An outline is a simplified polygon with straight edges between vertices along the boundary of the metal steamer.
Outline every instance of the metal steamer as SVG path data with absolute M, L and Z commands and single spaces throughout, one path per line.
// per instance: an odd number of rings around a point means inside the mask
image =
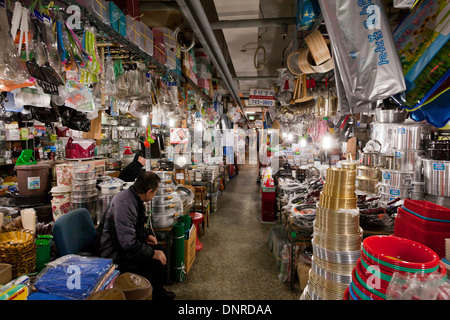
M 159 229 L 171 227 L 174 223 L 174 219 L 184 212 L 182 202 L 177 192 L 175 192 L 175 187 L 172 179 L 173 177 L 173 172 L 157 171 L 156 173 L 161 179 L 159 187 L 154 197 L 151 201 L 151 215 L 152 227 Z

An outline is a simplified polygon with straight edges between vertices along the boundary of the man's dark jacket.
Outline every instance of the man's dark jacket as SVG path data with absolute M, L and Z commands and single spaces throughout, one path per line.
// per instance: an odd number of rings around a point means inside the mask
M 153 248 L 146 244 L 146 239 L 150 233 L 145 224 L 147 221 L 144 204 L 136 192 L 133 185 L 128 189 L 122 191 L 115 195 L 98 228 L 98 242 L 100 256 L 113 259 L 117 263 L 125 260 L 129 261 L 132 260 L 136 262 L 148 262 L 153 258 L 154 252 Z

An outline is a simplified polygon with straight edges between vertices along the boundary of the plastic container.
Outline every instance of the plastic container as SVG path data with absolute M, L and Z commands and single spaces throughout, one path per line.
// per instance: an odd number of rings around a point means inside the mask
M 162 44 L 166 47 L 171 49 L 175 49 L 177 44 L 177 41 L 176 41 L 174 32 L 168 28 L 164 27 L 157 27 L 152 29 L 153 35 L 155 39 L 158 38 L 158 41 L 162 42 Z
M 50 261 L 50 254 L 51 244 L 53 239 L 53 235 L 37 235 L 36 242 L 36 271 L 39 272 L 43 269 L 44 269 L 46 264 Z
M 109 18 L 109 1 L 99 0 L 88 0 L 86 3 L 86 7 L 88 8 L 90 12 L 94 13 L 102 22 L 108 24 L 110 23 Z
M 154 53 L 153 55 L 155 59 L 163 65 L 166 65 L 167 62 L 166 49 L 163 42 L 161 38 L 155 38 L 154 36 Z M 156 33 L 152 34 L 155 35 L 155 34 Z
M 368 236 L 363 242 L 362 246 L 364 254 L 371 260 L 379 263 L 380 267 L 389 271 L 396 270 L 410 272 L 432 272 L 438 269 L 439 263 L 439 256 L 431 249 L 424 245 L 414 241 L 396 236 Z
M 447 220 L 450 220 L 450 209 L 436 204 L 432 202 L 427 201 L 411 200 L 407 199 L 404 203 L 404 207 L 414 212 L 419 215 L 423 216 L 427 218 Z
M 96 171 L 94 170 L 89 170 L 87 167 L 83 166 L 81 167 L 74 167 L 72 175 L 73 175 L 73 180 L 78 180 L 74 183 L 76 184 L 80 183 L 78 181 L 85 181 L 87 185 L 88 184 L 93 182 L 92 181 L 96 179 Z
M 80 180 L 74 180 L 72 185 L 72 189 L 74 192 L 81 191 L 93 191 L 97 190 L 97 181 L 95 180 L 86 180 L 88 181 Z
M 154 48 L 153 33 L 151 29 L 144 24 L 145 23 L 140 22 L 141 26 L 139 30 L 140 33 L 145 42 L 145 46 L 141 49 L 151 56 L 153 56 L 154 52 Z
M 397 210 L 394 228 L 394 235 L 400 237 L 415 241 L 424 245 L 435 251 L 440 258 L 445 258 L 445 239 L 450 238 L 450 216 L 445 220 L 429 218 L 423 217 L 408 211 L 402 207 Z
M 359 266 L 361 261 L 359 259 L 356 265 L 352 272 L 352 282 L 354 286 L 352 287 L 353 291 L 360 300 L 385 300 L 385 290 L 378 288 L 377 289 L 368 284 L 371 283 L 365 275 L 361 270 Z
M 99 185 L 101 189 L 101 193 L 105 195 L 110 195 L 115 194 L 119 192 L 122 185 L 121 183 L 104 183 Z
M 72 177 L 73 165 L 71 164 L 59 164 L 55 166 L 57 182 L 58 187 L 59 186 L 71 186 L 72 182 Z
M 177 65 L 176 61 L 177 57 L 176 56 L 176 52 L 172 49 L 166 47 L 165 49 L 166 55 L 166 65 L 169 69 L 173 70 L 176 69 L 176 65 Z
M 50 165 L 46 164 L 37 164 L 33 165 L 16 165 L 15 169 L 17 173 L 18 183 L 18 190 L 20 195 L 40 195 L 44 194 L 48 192 L 49 184 L 49 175 Z

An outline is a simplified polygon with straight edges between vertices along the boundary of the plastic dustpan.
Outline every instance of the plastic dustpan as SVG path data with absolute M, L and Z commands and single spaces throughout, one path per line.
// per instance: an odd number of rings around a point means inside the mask
M 33 150 L 29 149 L 25 149 L 27 150 L 23 150 L 21 154 L 18 158 L 16 162 L 16 165 L 28 165 L 37 164 L 37 162 L 34 157 L 33 154 Z

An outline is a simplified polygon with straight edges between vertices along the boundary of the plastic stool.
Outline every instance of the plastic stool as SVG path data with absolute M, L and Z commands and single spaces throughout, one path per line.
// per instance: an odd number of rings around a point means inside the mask
M 196 251 L 200 251 L 203 247 L 203 244 L 200 242 L 199 237 L 198 235 L 200 231 L 199 228 L 199 224 L 203 222 L 203 214 L 202 214 L 198 212 L 191 212 L 190 215 L 192 219 L 197 231 L 196 244 Z

